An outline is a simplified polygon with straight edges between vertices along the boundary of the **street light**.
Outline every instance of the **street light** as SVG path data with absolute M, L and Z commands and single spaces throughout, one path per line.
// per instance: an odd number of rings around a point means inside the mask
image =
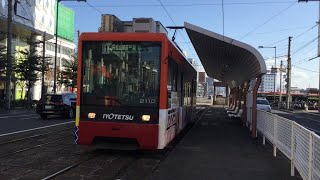
M 57 0 L 56 16 L 56 22 L 55 27 L 56 31 L 55 36 L 56 34 L 55 48 L 55 52 L 54 67 L 54 81 L 53 90 L 55 94 L 56 92 L 56 75 L 57 59 L 57 54 L 58 32 L 58 21 L 59 17 L 58 19 L 59 7 L 59 3 L 62 1 L 76 1 L 80 2 L 81 1 L 86 2 L 86 0 Z
M 271 47 L 261 46 L 257 47 L 260 48 L 274 48 L 275 50 L 275 62 L 274 66 L 275 70 L 274 77 L 274 96 L 273 99 L 275 103 L 275 99 L 276 85 L 276 75 L 277 71 L 276 62 L 276 46 Z

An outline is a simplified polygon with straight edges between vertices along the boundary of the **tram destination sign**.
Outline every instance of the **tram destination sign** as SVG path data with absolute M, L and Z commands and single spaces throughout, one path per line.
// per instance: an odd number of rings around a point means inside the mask
M 102 43 L 102 54 L 108 54 L 121 52 L 132 53 L 136 53 L 141 51 L 141 46 L 137 44 L 129 43 L 123 44 L 125 43 L 118 44 L 120 43 Z

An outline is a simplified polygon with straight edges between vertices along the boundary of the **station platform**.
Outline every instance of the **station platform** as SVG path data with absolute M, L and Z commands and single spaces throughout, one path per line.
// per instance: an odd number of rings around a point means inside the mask
M 184 179 L 206 179 L 229 180 L 248 180 L 252 179 L 267 180 L 295 180 L 302 179 L 297 172 L 295 177 L 290 177 L 290 162 L 278 150 L 277 157 L 273 157 L 272 148 L 269 144 L 262 146 L 262 140 L 258 138 L 256 139 L 251 138 L 248 128 L 244 127 L 239 119 L 229 119 L 223 107 L 211 107 L 193 127 L 176 147 L 160 165 L 150 179 Z

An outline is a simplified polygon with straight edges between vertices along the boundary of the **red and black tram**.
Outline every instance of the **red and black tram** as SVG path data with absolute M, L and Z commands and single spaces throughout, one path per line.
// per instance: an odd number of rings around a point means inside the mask
M 112 149 L 116 148 L 137 149 L 163 149 L 192 119 L 192 115 L 195 109 L 196 83 L 196 71 L 173 42 L 169 40 L 166 34 L 160 33 L 123 33 L 110 32 L 106 33 L 82 33 L 79 40 L 78 53 L 78 81 L 77 102 L 76 129 L 76 143 L 83 145 L 94 145 Z

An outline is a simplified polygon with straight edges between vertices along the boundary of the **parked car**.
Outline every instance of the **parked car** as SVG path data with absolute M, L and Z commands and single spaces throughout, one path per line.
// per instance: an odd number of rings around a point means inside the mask
M 48 93 L 43 96 L 39 101 L 37 105 L 36 111 L 40 115 L 42 119 L 46 119 L 49 115 L 61 115 L 65 117 L 70 119 L 74 117 L 76 109 L 75 110 L 76 104 L 76 94 L 74 93 L 61 93 L 57 94 L 52 93 Z
M 271 108 L 270 104 L 267 99 L 262 99 L 258 98 L 257 101 L 257 109 L 263 110 L 264 111 L 271 112 Z

